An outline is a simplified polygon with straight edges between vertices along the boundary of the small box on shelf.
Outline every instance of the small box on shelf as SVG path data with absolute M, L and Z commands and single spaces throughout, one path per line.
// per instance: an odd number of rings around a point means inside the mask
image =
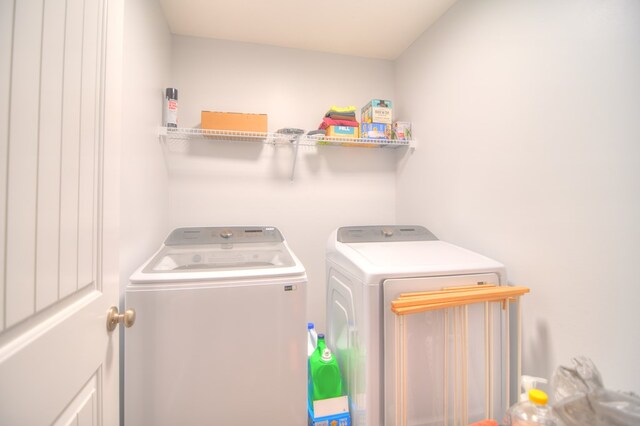
M 328 127 L 326 130 L 326 136 L 329 137 L 359 138 L 359 131 L 358 127 L 342 126 L 335 126 L 333 125 Z
M 267 114 L 261 114 L 243 113 L 227 112 L 202 111 L 201 116 L 201 128 L 207 130 L 224 130 L 250 132 L 267 132 Z
M 361 109 L 361 123 L 371 123 L 392 124 L 392 102 L 389 100 L 374 99 Z
M 308 426 L 351 426 L 351 420 L 349 410 L 348 396 L 341 396 L 339 397 L 314 401 L 308 404 Z
M 391 135 L 392 133 L 392 139 L 399 140 L 412 140 L 411 122 L 397 121 L 393 123 L 392 130 Z
M 365 139 L 391 139 L 391 126 L 387 124 L 377 123 L 361 123 L 361 137 Z

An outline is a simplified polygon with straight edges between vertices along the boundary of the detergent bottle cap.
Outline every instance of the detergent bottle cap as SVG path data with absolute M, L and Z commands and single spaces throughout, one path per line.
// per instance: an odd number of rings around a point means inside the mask
M 537 389 L 531 389 L 528 394 L 529 396 L 529 400 L 535 404 L 540 405 L 546 405 L 548 400 L 548 396 L 547 395 L 544 391 Z
M 325 348 L 322 354 L 322 361 L 326 362 L 330 362 L 332 359 L 332 354 L 330 349 L 329 348 Z
M 542 378 L 533 376 L 523 375 L 521 377 L 521 389 L 522 393 L 520 394 L 519 401 L 525 401 L 529 400 L 529 391 L 537 388 L 540 383 L 544 384 L 548 383 L 547 379 Z

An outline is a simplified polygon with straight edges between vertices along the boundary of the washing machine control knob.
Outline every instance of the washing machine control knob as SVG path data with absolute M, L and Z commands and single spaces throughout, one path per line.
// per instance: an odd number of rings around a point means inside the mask
M 382 230 L 382 234 L 386 237 L 390 237 L 393 236 L 393 229 L 387 228 L 383 228 Z
M 220 235 L 221 237 L 226 239 L 230 238 L 233 234 L 230 230 L 225 230 L 220 233 Z

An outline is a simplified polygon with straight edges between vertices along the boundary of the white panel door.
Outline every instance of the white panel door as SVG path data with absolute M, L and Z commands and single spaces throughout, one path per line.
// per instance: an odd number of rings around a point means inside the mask
M 118 302 L 117 262 L 121 77 L 123 0 L 0 0 L 0 425 L 98 425 L 118 423 L 118 330 L 109 333 L 106 326 L 107 309 Z

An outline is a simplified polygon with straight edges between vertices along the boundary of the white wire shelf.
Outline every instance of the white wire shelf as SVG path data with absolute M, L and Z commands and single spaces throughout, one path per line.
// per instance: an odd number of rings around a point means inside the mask
M 333 137 L 329 137 L 321 135 L 301 135 L 300 145 L 329 146 L 364 147 L 396 148 L 406 146 L 412 146 L 412 141 L 406 140 L 371 139 L 367 138 L 355 138 Z
M 266 142 L 273 138 L 273 134 L 264 132 L 225 131 L 219 130 L 214 130 L 191 128 L 160 127 L 160 136 L 168 140 L 209 139 L 223 141 L 253 141 Z
M 298 144 L 306 146 L 328 146 L 365 147 L 369 148 L 380 147 L 385 148 L 414 147 L 413 141 L 409 140 L 397 140 L 377 139 L 355 138 L 329 137 L 322 135 L 308 135 L 304 134 L 300 135 L 282 133 L 233 131 L 227 130 L 214 130 L 191 128 L 174 128 L 160 127 L 160 136 L 167 140 L 209 139 L 218 141 L 251 142 L 258 142 L 274 144 L 294 144 L 299 137 Z

